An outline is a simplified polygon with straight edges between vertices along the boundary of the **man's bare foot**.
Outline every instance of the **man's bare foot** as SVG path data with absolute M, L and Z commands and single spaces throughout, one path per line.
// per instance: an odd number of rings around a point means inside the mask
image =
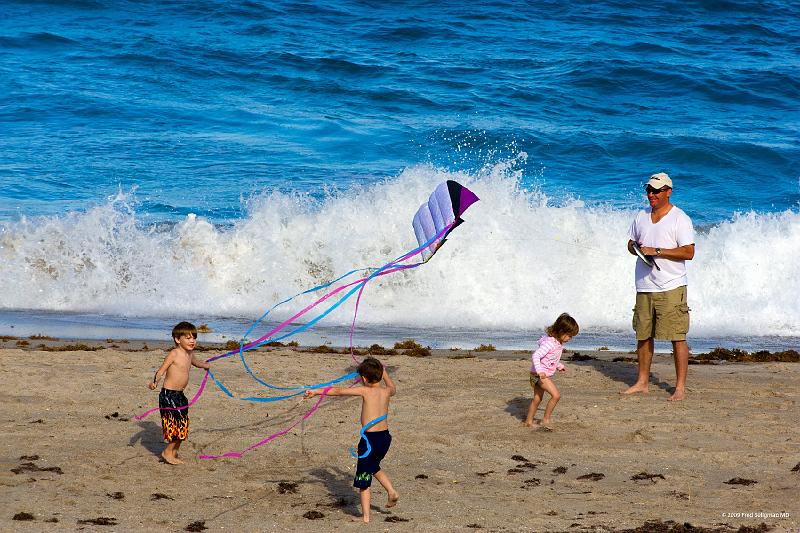
M 524 421 L 522 424 L 523 427 L 532 427 L 539 424 L 536 424 L 538 423 L 531 421 L 533 422 Z
M 399 499 L 399 493 L 395 492 L 394 495 L 389 495 L 386 507 L 389 508 L 396 506 Z
M 648 393 L 648 384 L 643 385 L 635 384 L 624 391 L 620 391 L 620 394 L 624 395 L 628 395 L 638 393 Z
M 684 400 L 685 395 L 685 391 L 682 389 L 675 389 L 674 393 L 669 397 L 667 401 L 671 401 L 671 402 Z
M 553 429 L 550 423 L 551 422 L 547 422 L 543 421 L 541 423 L 537 424 L 538 429 L 541 431 L 549 432 L 553 431 Z
M 174 465 L 185 464 L 185 462 L 181 460 L 174 456 L 169 456 L 162 452 L 161 455 L 165 462 L 169 464 Z
M 361 523 L 369 523 L 369 518 L 364 516 L 360 517 L 354 517 L 352 518 L 352 522 Z

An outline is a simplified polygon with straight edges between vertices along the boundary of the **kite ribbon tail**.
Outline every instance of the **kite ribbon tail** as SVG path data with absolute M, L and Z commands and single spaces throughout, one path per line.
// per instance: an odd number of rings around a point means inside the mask
M 249 446 L 240 452 L 228 452 L 221 455 L 200 455 L 198 459 L 217 459 L 227 457 L 240 458 L 246 453 L 263 445 L 287 433 L 293 429 L 299 424 L 309 418 L 317 409 L 331 388 L 332 387 L 327 387 L 320 393 L 320 397 L 310 410 L 301 418 L 285 429 L 275 433 L 260 441 Z
M 192 399 L 190 400 L 186 406 L 174 408 L 168 407 L 162 409 L 166 410 L 182 410 L 187 409 L 196 403 L 196 402 L 204 391 L 206 385 L 209 377 L 210 371 L 206 369 L 206 373 L 202 381 L 198 390 Z M 163 408 L 155 408 L 147 411 L 139 415 L 134 416 L 133 418 L 138 421 L 143 419 L 148 416 L 155 411 L 159 411 Z
M 354 308 L 354 312 L 349 335 L 349 347 L 352 360 L 357 363 L 359 362 L 354 353 L 353 340 L 355 326 L 361 297 L 367 283 L 375 277 L 384 275 L 388 273 L 387 268 L 392 272 L 408 269 L 415 268 L 424 264 L 428 260 L 408 265 L 397 265 L 400 263 L 422 253 L 430 244 L 447 235 L 454 227 L 455 223 L 451 223 L 440 231 L 425 243 L 393 260 L 377 270 L 361 281 L 361 285 L 359 289 Z
M 359 289 L 354 307 L 353 319 L 351 325 L 349 335 L 349 348 L 351 357 L 355 363 L 359 363 L 359 362 L 355 355 L 353 341 L 354 333 L 361 297 L 368 281 L 369 281 L 374 277 L 378 275 L 383 275 L 389 272 L 394 272 L 402 270 L 414 268 L 424 263 L 417 263 L 409 265 L 404 265 L 396 266 L 396 261 L 391 271 L 379 272 L 381 271 L 376 272 L 375 275 L 364 279 Z

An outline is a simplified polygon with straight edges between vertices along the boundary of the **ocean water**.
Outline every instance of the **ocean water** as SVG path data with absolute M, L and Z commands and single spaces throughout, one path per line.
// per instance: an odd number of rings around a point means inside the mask
M 514 348 L 531 347 L 541 330 L 562 311 L 569 311 L 583 327 L 573 346 L 631 349 L 634 259 L 624 248 L 634 211 L 645 205 L 642 186 L 651 172 L 668 171 L 676 183 L 672 199 L 695 220 L 698 253 L 690 265 L 691 347 L 800 348 L 800 29 L 800 7 L 794 2 L 479 2 L 346 2 L 3 0 L 0 19 L 0 334 L 90 337 L 164 338 L 174 321 L 185 318 L 212 326 L 215 339 L 237 338 L 274 303 L 356 268 L 380 266 L 416 246 L 410 218 L 439 182 L 454 178 L 481 197 L 436 257 L 422 267 L 371 281 L 360 303 L 355 343 L 414 338 L 435 346 L 469 347 L 469 341 Z M 299 336 L 300 343 L 345 342 L 354 307 L 345 305 Z M 311 301 L 309 296 L 278 308 L 269 319 L 284 320 Z

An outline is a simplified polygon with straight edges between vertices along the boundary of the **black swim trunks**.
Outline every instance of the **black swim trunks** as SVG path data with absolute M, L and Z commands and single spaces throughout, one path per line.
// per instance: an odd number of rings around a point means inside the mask
M 187 440 L 189 429 L 188 401 L 183 391 L 179 391 L 162 388 L 159 395 L 159 405 L 162 421 L 162 428 L 164 439 L 169 442 L 180 441 Z M 187 407 L 184 409 L 174 410 L 179 407 Z
M 385 456 L 389 449 L 391 442 L 391 436 L 388 430 L 373 432 L 365 432 L 364 434 L 369 440 L 371 447 L 370 453 L 366 457 L 358 459 L 357 467 L 353 485 L 358 488 L 363 489 L 370 488 L 373 475 L 381 470 L 380 466 L 380 462 Z M 363 437 L 361 438 L 358 445 L 358 456 L 363 455 L 367 449 L 367 444 Z

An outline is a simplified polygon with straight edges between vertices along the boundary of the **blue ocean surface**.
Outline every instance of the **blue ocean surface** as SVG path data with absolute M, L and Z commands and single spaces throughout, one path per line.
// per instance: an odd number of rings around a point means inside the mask
M 689 263 L 690 343 L 695 351 L 715 346 L 780 349 L 800 347 L 800 4 L 784 1 L 600 2 L 281 2 L 245 1 L 3 0 L 0 9 L 0 334 L 165 338 L 172 323 L 182 318 L 207 323 L 217 332 L 236 339 L 273 304 L 356 268 L 381 266 L 416 246 L 410 218 L 438 183 L 451 178 L 469 187 L 481 198 L 435 258 L 422 267 L 371 281 L 360 302 L 356 343 L 392 336 L 418 339 L 438 347 L 492 342 L 499 347 L 532 347 L 544 326 L 567 310 L 583 327 L 573 346 L 630 349 L 634 259 L 625 249 L 629 222 L 645 202 L 643 184 L 652 172 L 667 171 L 674 179 L 673 202 L 692 216 L 697 232 L 697 256 Z M 352 301 L 297 337 L 302 342 L 346 342 L 353 315 Z M 276 309 L 267 322 L 284 320 L 313 300 L 311 296 Z

